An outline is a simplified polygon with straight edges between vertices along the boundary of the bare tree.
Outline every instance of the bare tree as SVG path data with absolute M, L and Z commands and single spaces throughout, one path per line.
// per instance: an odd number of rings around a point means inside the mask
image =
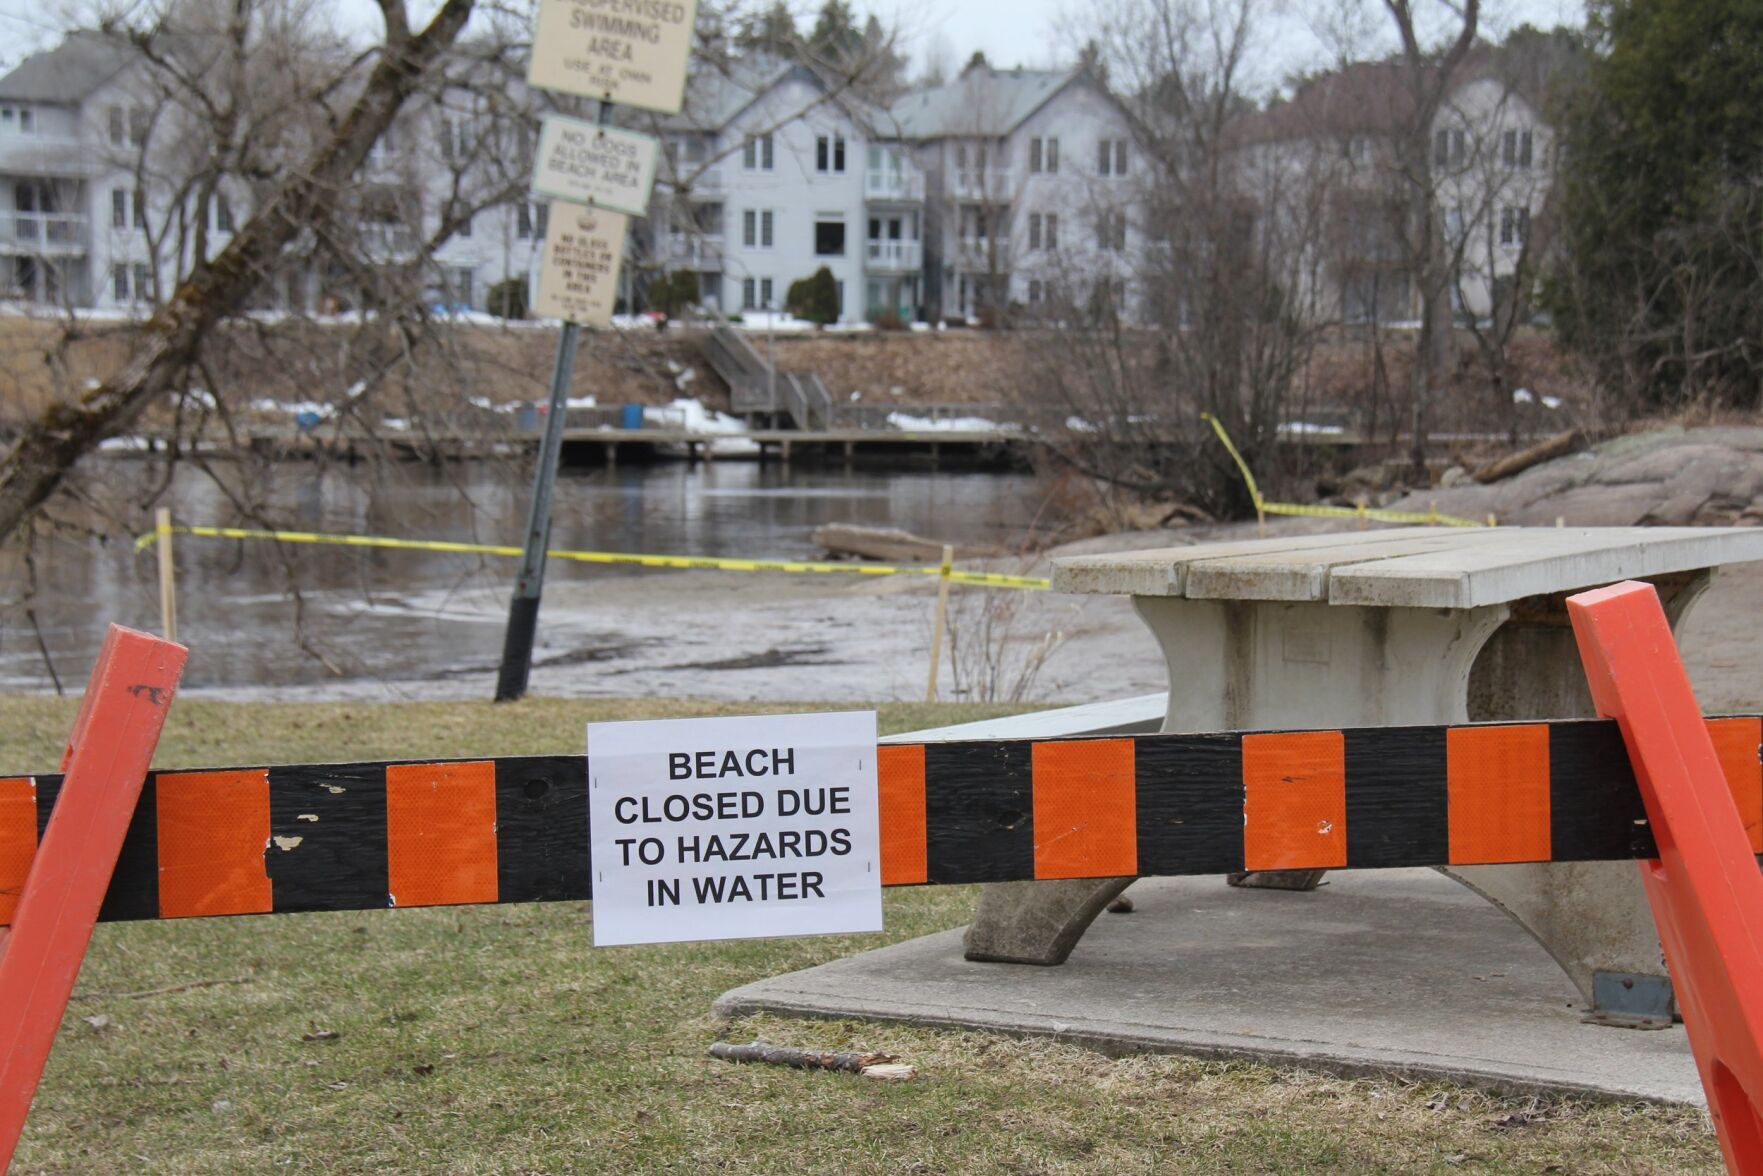
M 383 38 L 356 61 L 302 81 L 300 97 L 331 113 L 307 139 L 293 134 L 287 154 L 260 156 L 249 98 L 257 84 L 276 85 L 253 69 L 247 78 L 237 68 L 262 64 L 282 33 L 275 8 L 243 2 L 231 9 L 221 42 L 235 47 L 228 53 L 217 50 L 211 37 L 185 31 L 182 8 L 159 9 L 140 21 L 113 21 L 109 28 L 164 63 L 162 76 L 189 75 L 181 88 L 202 111 L 223 165 L 197 181 L 192 193 L 205 221 L 222 193 L 222 171 L 229 170 L 263 184 L 263 196 L 220 249 L 206 257 L 205 228 L 194 226 L 188 242 L 188 270 L 173 292 L 129 339 L 127 356 L 116 372 L 71 401 L 52 404 L 25 428 L 0 463 L 0 539 L 10 538 L 62 484 L 75 463 L 106 437 L 127 426 L 147 405 L 188 389 L 201 366 L 203 347 L 218 325 L 247 308 L 256 292 L 285 265 L 290 248 L 335 220 L 374 146 L 457 43 L 475 0 L 445 0 L 425 26 L 413 28 L 404 0 L 380 0 Z M 201 54 L 170 47 L 183 39 L 205 46 Z
M 1101 265 L 1091 272 L 1072 260 L 1044 315 L 1062 329 L 1038 336 L 1036 364 L 1045 392 L 1067 417 L 1055 445 L 1068 462 L 1109 483 L 1146 494 L 1180 496 L 1212 512 L 1245 508 L 1247 493 L 1202 418 L 1209 413 L 1225 423 L 1252 463 L 1270 455 L 1290 399 L 1300 388 L 1319 325 L 1312 305 L 1319 285 L 1313 273 L 1328 187 L 1304 146 L 1255 137 L 1244 69 L 1258 50 L 1260 9 L 1254 0 L 1119 0 L 1106 11 L 1095 53 L 1105 66 L 1133 134 L 1109 169 L 1130 168 L 1130 201 L 1097 194 L 1090 203 Z M 1138 306 L 1128 308 L 1114 257 L 1137 257 L 1130 285 L 1142 292 Z M 1118 250 L 1130 230 L 1139 247 Z M 1129 326 L 1131 316 L 1146 322 L 1148 330 Z

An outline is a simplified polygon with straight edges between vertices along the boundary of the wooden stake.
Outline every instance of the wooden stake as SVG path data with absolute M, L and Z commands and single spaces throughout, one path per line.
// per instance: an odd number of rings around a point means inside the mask
M 161 612 L 162 634 L 166 640 L 175 642 L 177 638 L 174 550 L 171 513 L 169 508 L 160 507 L 156 512 L 157 551 Z
M 942 549 L 942 557 L 939 576 L 939 588 L 933 623 L 933 635 L 930 652 L 930 662 L 926 698 L 927 703 L 936 701 L 941 647 L 943 643 L 954 546 L 945 544 Z

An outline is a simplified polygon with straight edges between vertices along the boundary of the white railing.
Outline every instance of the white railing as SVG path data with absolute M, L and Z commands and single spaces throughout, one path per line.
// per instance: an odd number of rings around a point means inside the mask
M 724 189 L 724 175 L 720 167 L 704 167 L 700 164 L 688 163 L 680 163 L 672 174 L 677 177 L 677 187 L 689 188 L 689 194 L 693 196 L 707 196 L 720 195 Z M 662 174 L 664 178 L 669 174 L 664 167 Z
M 86 217 L 74 214 L 27 212 L 14 212 L 2 222 L 10 227 L 5 239 L 18 245 L 83 251 L 86 241 Z
M 723 260 L 723 241 L 720 235 L 705 237 L 675 235 L 670 237 L 666 255 L 671 262 L 687 265 L 695 269 L 720 268 Z
M 865 176 L 865 198 L 871 200 L 906 201 L 922 201 L 924 194 L 923 174 L 909 170 L 867 170 Z
M 407 225 L 386 222 L 368 221 L 360 225 L 361 240 L 364 248 L 383 257 L 407 256 L 416 252 L 418 246 L 417 233 Z
M 918 270 L 921 264 L 920 242 L 903 240 L 868 240 L 866 257 L 869 268 L 892 270 Z
M 954 174 L 953 193 L 958 198 L 974 198 L 1009 199 L 1012 191 L 1011 173 L 1008 168 L 987 168 L 981 169 L 959 169 Z

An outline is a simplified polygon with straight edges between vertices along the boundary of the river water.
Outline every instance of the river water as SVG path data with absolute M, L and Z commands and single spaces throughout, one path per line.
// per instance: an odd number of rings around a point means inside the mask
M 419 687 L 468 676 L 472 695 L 498 659 L 513 559 L 178 537 L 179 638 L 193 649 L 184 687 L 245 695 L 354 683 L 402 684 L 418 696 L 449 691 Z M 556 548 L 759 558 L 820 558 L 811 532 L 827 522 L 893 526 L 956 543 L 1018 547 L 1035 523 L 1042 492 L 1033 476 L 1014 473 L 879 469 L 725 461 L 694 467 L 681 462 L 564 471 L 558 484 L 552 544 Z M 303 530 L 518 544 L 529 492 L 525 463 L 329 468 L 287 462 L 248 491 L 282 525 Z M 137 553 L 124 541 L 64 533 L 38 547 L 35 613 L 53 665 L 70 692 L 80 689 L 108 621 L 158 630 L 157 568 L 151 552 Z M 706 576 L 714 599 L 736 602 L 800 589 L 763 574 L 672 572 L 552 562 L 548 573 L 545 622 L 592 614 L 596 585 L 624 600 L 650 598 L 644 629 L 696 631 L 695 646 L 714 651 L 718 617 L 701 605 Z M 0 613 L 0 689 L 50 690 L 52 681 L 34 634 L 16 605 Z M 177 522 L 240 525 L 226 494 L 201 472 L 182 471 L 168 496 Z M 598 648 L 616 646 L 626 622 L 604 616 L 588 628 Z M 15 558 L 0 567 L 0 586 L 13 601 L 23 592 L 24 568 Z M 673 598 L 683 576 L 699 579 L 690 609 Z M 118 481 L 143 477 L 135 462 L 107 462 Z

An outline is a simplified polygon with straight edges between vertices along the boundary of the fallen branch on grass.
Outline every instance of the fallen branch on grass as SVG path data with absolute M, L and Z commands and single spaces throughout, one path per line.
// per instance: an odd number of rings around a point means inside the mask
M 718 1042 L 711 1045 L 709 1052 L 714 1059 L 735 1062 L 756 1062 L 805 1069 L 821 1069 L 857 1073 L 869 1077 L 893 1079 L 906 1079 L 917 1075 L 915 1066 L 896 1064 L 895 1056 L 880 1052 L 817 1051 L 775 1045 L 757 1040 L 746 1045 Z
M 120 999 L 141 999 L 215 986 L 245 984 L 251 977 L 238 977 L 235 978 L 199 980 L 166 987 L 135 992 L 98 992 L 76 993 L 70 995 L 69 1000 Z

